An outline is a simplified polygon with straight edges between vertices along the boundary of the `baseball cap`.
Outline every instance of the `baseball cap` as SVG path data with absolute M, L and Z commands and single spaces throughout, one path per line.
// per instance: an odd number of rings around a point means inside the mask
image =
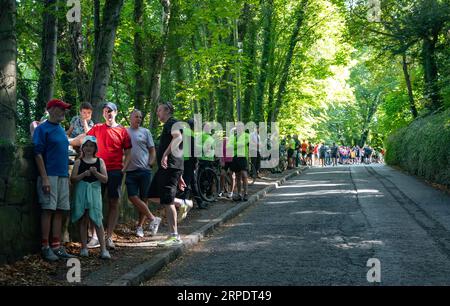
M 65 109 L 69 109 L 71 108 L 71 104 L 69 104 L 61 100 L 57 99 L 51 99 L 47 104 L 46 109 L 49 109 L 53 107 L 59 107 Z
M 88 141 L 90 141 L 94 143 L 97 143 L 97 140 L 95 136 L 94 136 L 89 135 L 85 136 L 82 142 L 82 146 Z
M 117 111 L 117 107 L 114 103 L 110 102 L 106 102 L 103 104 L 103 108 L 107 107 L 114 111 Z

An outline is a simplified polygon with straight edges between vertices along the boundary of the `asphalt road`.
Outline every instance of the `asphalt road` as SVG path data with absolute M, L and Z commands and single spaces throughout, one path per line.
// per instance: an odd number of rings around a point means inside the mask
M 345 166 L 310 169 L 303 174 L 290 180 L 186 254 L 168 266 L 143 285 L 214 285 L 365 285 L 450 285 L 450 196 L 429 186 L 417 179 L 383 165 L 357 166 Z M 368 266 L 369 258 L 376 264 Z

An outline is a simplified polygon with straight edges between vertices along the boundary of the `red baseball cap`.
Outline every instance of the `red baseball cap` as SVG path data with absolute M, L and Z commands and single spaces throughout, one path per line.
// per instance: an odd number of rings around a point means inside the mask
M 65 102 L 61 100 L 57 99 L 51 99 L 47 104 L 47 105 L 46 109 L 49 109 L 53 107 L 59 107 L 65 109 L 70 109 L 72 105 Z

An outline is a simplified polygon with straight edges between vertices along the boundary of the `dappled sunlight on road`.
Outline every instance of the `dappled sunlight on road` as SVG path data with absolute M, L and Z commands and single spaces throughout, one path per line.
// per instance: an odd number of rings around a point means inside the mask
M 302 188 L 313 187 L 311 188 L 318 187 L 329 187 L 346 186 L 350 186 L 350 184 L 308 184 L 306 185 L 284 185 L 279 187 L 279 189 L 296 188 Z
M 214 219 L 199 219 L 195 221 L 201 223 L 217 222 L 221 221 L 221 219 L 220 218 L 216 218 Z
M 379 190 L 373 189 L 362 189 L 357 191 L 353 190 L 338 190 L 332 189 L 334 190 L 320 190 L 305 192 L 297 193 L 293 193 L 277 194 L 277 197 L 285 197 L 306 196 L 320 196 L 324 195 L 341 194 L 371 194 L 375 195 L 378 194 L 382 194 Z
M 330 238 L 328 237 L 324 237 L 320 238 L 321 241 L 326 242 L 340 249 L 352 249 L 354 248 L 369 249 L 375 246 L 383 246 L 384 242 L 380 240 L 363 240 L 362 241 L 360 237 L 349 237 L 335 236 Z
M 352 190 L 319 190 L 315 191 L 306 192 L 296 193 L 291 193 L 279 194 L 276 196 L 281 197 L 286 197 L 305 196 L 317 196 L 335 194 L 356 194 L 356 191 Z
M 310 211 L 302 211 L 294 212 L 290 213 L 290 215 L 307 214 L 327 215 L 335 215 L 344 214 L 340 212 L 321 211 L 312 211 L 308 210 Z
M 345 171 L 335 171 L 327 172 L 323 172 L 317 171 L 319 172 L 306 172 L 305 175 L 314 175 L 331 174 L 341 173 L 344 174 L 348 174 L 351 172 Z
M 254 224 L 252 223 L 227 223 L 229 224 L 224 224 L 223 227 L 231 227 L 246 226 L 254 226 Z
M 280 205 L 293 203 L 297 203 L 297 201 L 293 200 L 288 200 L 286 201 L 273 201 L 265 202 L 264 205 Z
M 274 184 L 274 182 L 269 182 L 271 181 L 265 182 L 257 181 L 251 186 L 255 185 L 256 186 L 266 186 Z

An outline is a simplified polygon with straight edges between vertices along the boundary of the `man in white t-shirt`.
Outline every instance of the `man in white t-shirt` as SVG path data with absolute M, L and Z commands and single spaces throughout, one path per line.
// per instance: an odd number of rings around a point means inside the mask
M 153 215 L 150 211 L 147 205 L 148 193 L 152 175 L 151 170 L 151 166 L 155 163 L 156 157 L 156 152 L 154 142 L 151 134 L 149 130 L 140 126 L 142 122 L 142 112 L 136 109 L 131 112 L 130 119 L 131 125 L 127 130 L 131 139 L 132 145 L 130 162 L 126 170 L 126 180 L 125 180 L 129 201 L 135 206 L 139 212 L 139 220 L 136 232 L 137 237 L 144 237 L 143 224 L 147 218 L 151 221 L 149 227 L 150 235 L 156 235 L 161 219 Z

